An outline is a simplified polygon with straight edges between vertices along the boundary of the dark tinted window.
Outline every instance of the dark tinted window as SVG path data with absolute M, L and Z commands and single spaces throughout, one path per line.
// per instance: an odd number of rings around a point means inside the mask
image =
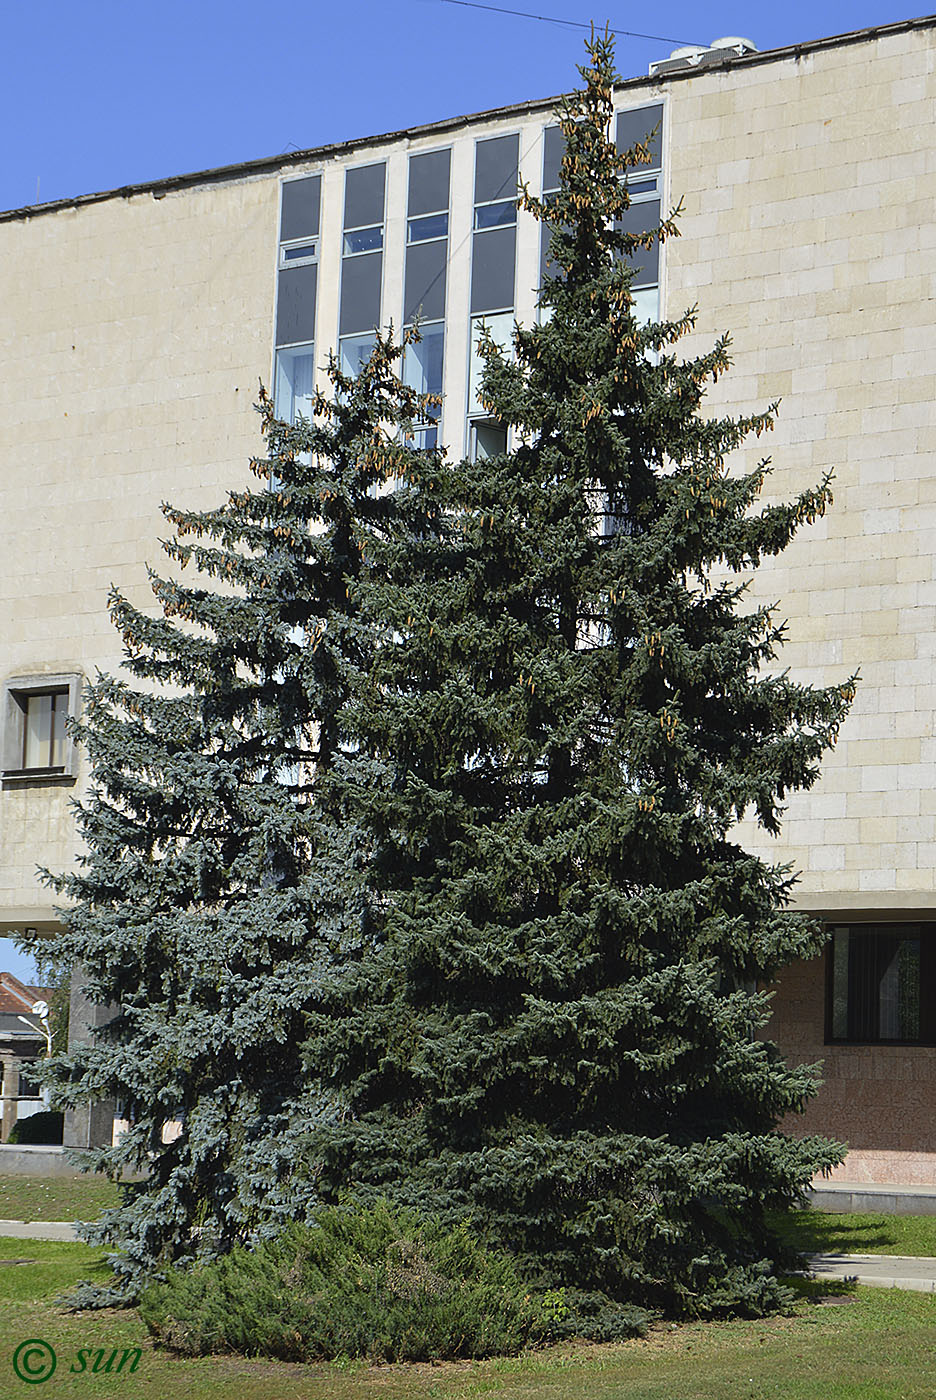
M 558 126 L 547 127 L 544 133 L 543 186 L 544 191 L 555 190 L 559 185 L 559 170 L 565 147 L 565 140 Z
M 933 929 L 926 925 L 858 925 L 833 928 L 830 952 L 829 1037 L 832 1041 L 933 1043 L 936 1030 L 934 1023 L 934 964 Z
M 476 146 L 475 203 L 507 198 L 515 198 L 517 190 L 518 150 L 519 139 L 518 135 L 510 135 L 477 142 Z
M 382 254 L 378 252 L 343 259 L 341 285 L 339 331 L 340 335 L 371 331 L 379 324 L 380 308 Z
M 641 233 L 658 227 L 660 218 L 660 200 L 652 200 L 632 205 L 618 222 L 617 227 L 628 233 Z M 659 240 L 655 238 L 650 249 L 638 248 L 631 254 L 631 262 L 636 271 L 634 286 L 655 285 L 659 279 Z
M 652 166 L 642 165 L 634 168 L 641 170 L 661 167 L 663 105 L 658 104 L 653 106 L 619 113 L 617 120 L 617 133 L 616 144 L 619 152 L 624 152 L 633 148 L 636 144 L 645 142 L 652 131 L 656 128 L 651 142 Z
M 404 305 L 404 322 L 410 323 L 418 311 L 422 320 L 440 320 L 444 317 L 447 241 L 411 245 L 407 248 Z
M 384 218 L 384 198 L 385 164 L 379 164 L 348 170 L 346 174 L 344 216 L 344 228 L 352 228 L 380 224 Z
M 301 266 L 282 269 L 279 274 L 277 299 L 276 338 L 277 345 L 307 342 L 314 340 L 314 330 L 317 278 L 317 264 L 311 263 Z
M 516 229 L 512 226 L 476 233 L 473 238 L 472 276 L 471 281 L 471 313 L 511 308 L 514 303 L 515 253 Z
M 321 176 L 316 175 L 305 179 L 290 180 L 283 183 L 282 190 L 280 241 L 317 236 L 319 232 Z
M 409 163 L 408 213 L 409 217 L 449 209 L 450 151 L 444 150 L 412 156 Z

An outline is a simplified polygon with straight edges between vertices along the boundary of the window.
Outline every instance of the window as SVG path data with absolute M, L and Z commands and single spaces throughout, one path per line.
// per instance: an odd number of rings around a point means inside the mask
M 517 220 L 517 205 L 515 200 L 508 200 L 475 207 L 474 220 L 475 230 L 481 230 L 515 225 Z
M 344 240 L 344 256 L 351 256 L 383 250 L 383 227 L 378 225 L 373 227 L 351 230 L 345 233 Z
M 636 532 L 627 499 L 613 500 L 605 493 L 600 493 L 599 537 L 603 540 L 612 541 L 622 535 L 631 536 Z
M 933 994 L 936 989 L 936 929 L 929 925 L 905 924 L 864 924 L 832 927 L 828 964 L 828 1042 L 928 1044 L 936 1042 L 936 1016 L 933 1005 Z
M 471 337 L 469 369 L 469 413 L 473 415 L 483 412 L 479 397 L 485 362 L 478 349 L 483 326 L 487 328 L 493 340 L 508 358 L 513 354 L 513 332 L 515 320 L 513 312 L 500 313 L 472 318 L 470 331 Z
M 627 167 L 623 176 L 631 201 L 630 207 L 616 225 L 618 230 L 631 234 L 640 234 L 654 230 L 659 226 L 661 214 L 660 183 L 662 168 L 662 138 L 663 104 L 618 112 L 616 123 L 616 147 L 621 154 L 631 151 L 638 143 L 649 146 L 650 164 Z M 650 315 L 642 315 L 643 307 L 637 308 L 638 319 L 657 319 L 659 300 L 659 239 L 654 239 L 650 249 L 636 248 L 630 256 L 635 273 L 632 289 L 636 300 L 642 295 L 645 306 L 650 309 Z
M 516 134 L 482 140 L 476 143 L 470 308 L 472 314 L 505 310 L 514 306 L 519 138 Z
M 380 324 L 384 227 L 385 163 L 346 169 L 339 307 L 339 337 L 360 337 L 370 333 Z
M 555 202 L 560 186 L 560 169 L 565 150 L 565 140 L 559 127 L 556 125 L 545 128 L 543 136 L 543 162 L 542 199 L 545 204 L 551 205 Z M 548 276 L 553 276 L 558 270 L 549 258 L 549 246 L 553 231 L 550 225 L 544 221 L 540 230 L 540 287 Z
M 340 366 L 342 373 L 351 378 L 356 378 L 367 363 L 376 345 L 376 336 L 373 332 L 363 335 L 343 337 L 339 343 Z
M 317 242 L 304 241 L 298 244 L 282 245 L 280 251 L 280 268 L 305 264 L 317 261 Z
M 415 243 L 448 238 L 448 213 L 440 213 L 424 217 L 412 218 L 408 219 L 408 243 Z
M 420 340 L 406 345 L 403 356 L 402 377 L 404 383 L 421 395 L 442 396 L 443 382 L 444 322 L 420 326 Z M 438 447 L 438 421 L 441 415 L 441 405 L 432 405 L 427 408 L 425 420 L 403 437 L 407 447 L 418 450 Z
M 30 1075 L 34 1062 L 30 1061 L 23 1061 L 20 1066 L 19 1089 L 19 1098 L 34 1099 L 41 1098 L 41 1090 L 36 1082 Z
M 404 435 L 403 440 L 405 446 L 411 450 L 420 451 L 434 449 L 438 446 L 438 427 L 436 423 L 429 426 L 415 427 L 412 432 Z
M 300 416 L 311 420 L 314 391 L 315 365 L 313 352 L 310 347 L 301 349 L 282 349 L 277 354 L 274 400 L 274 411 L 279 419 L 292 423 L 297 422 Z
M 73 743 L 66 732 L 65 718 L 78 716 L 81 677 L 76 674 L 15 677 L 6 682 L 4 687 L 2 751 L 4 781 L 24 780 L 29 781 L 72 779 L 76 773 L 76 760 Z
M 618 152 L 625 155 L 639 144 L 647 146 L 650 157 L 649 163 L 631 167 L 637 179 L 645 179 L 649 172 L 661 171 L 662 165 L 662 139 L 663 103 L 650 106 L 618 111 L 616 126 L 616 144 Z
M 410 329 L 418 319 L 421 340 L 405 345 L 401 378 L 420 394 L 441 396 L 443 390 L 445 305 L 447 277 L 451 152 L 447 149 L 411 155 L 408 166 L 407 241 L 405 256 L 403 323 Z M 438 444 L 441 406 L 427 406 L 424 418 L 404 440 L 413 448 L 435 448 Z
M 293 423 L 300 414 L 310 418 L 314 376 L 314 352 L 321 190 L 321 175 L 312 175 L 285 181 L 281 188 L 281 207 L 275 343 L 274 405 L 277 417 Z
M 507 452 L 507 428 L 493 420 L 474 420 L 471 425 L 470 448 L 470 460 L 475 461 L 485 461 Z
M 403 382 L 420 394 L 441 396 L 443 383 L 444 322 L 419 326 L 420 339 L 407 344 L 404 351 L 402 375 Z M 439 411 L 436 407 L 429 416 L 436 417 Z

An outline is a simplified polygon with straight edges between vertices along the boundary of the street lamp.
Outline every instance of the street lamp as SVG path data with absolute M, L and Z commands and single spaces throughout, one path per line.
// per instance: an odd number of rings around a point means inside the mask
M 46 1058 L 50 1057 L 52 1052 L 52 1041 L 56 1032 L 51 1030 L 49 1022 L 50 1010 L 48 1003 L 43 1000 L 37 1000 L 31 1007 L 32 1014 L 38 1018 L 40 1023 L 39 1028 L 24 1015 L 19 1015 L 18 1019 L 35 1031 L 39 1030 L 46 1040 Z

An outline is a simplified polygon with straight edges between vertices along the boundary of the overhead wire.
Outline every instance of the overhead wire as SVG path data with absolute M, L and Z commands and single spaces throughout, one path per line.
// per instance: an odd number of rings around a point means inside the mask
M 594 26 L 584 22 L 546 16 L 484 3 L 479 0 L 439 0 L 443 3 L 508 15 L 516 17 L 521 17 L 565 27 L 573 27 L 589 30 Z M 681 45 L 696 42 L 668 37 L 609 27 L 608 32 L 615 35 Z

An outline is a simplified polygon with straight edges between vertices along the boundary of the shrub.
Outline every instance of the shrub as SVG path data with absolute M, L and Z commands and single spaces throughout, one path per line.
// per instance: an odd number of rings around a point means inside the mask
M 10 1132 L 9 1143 L 21 1145 L 61 1145 L 63 1140 L 63 1113 L 59 1111 L 47 1110 L 17 1120 Z
M 518 1352 L 525 1346 L 560 1334 L 566 1310 L 561 1291 L 531 1296 L 508 1256 L 483 1248 L 464 1225 L 451 1230 L 380 1202 L 368 1208 L 323 1209 L 313 1227 L 291 1225 L 281 1235 L 250 1250 L 239 1246 L 222 1259 L 171 1276 L 145 1290 L 140 1305 L 143 1319 L 157 1342 L 189 1356 L 223 1350 L 297 1361 L 354 1357 L 383 1361 L 471 1358 Z

